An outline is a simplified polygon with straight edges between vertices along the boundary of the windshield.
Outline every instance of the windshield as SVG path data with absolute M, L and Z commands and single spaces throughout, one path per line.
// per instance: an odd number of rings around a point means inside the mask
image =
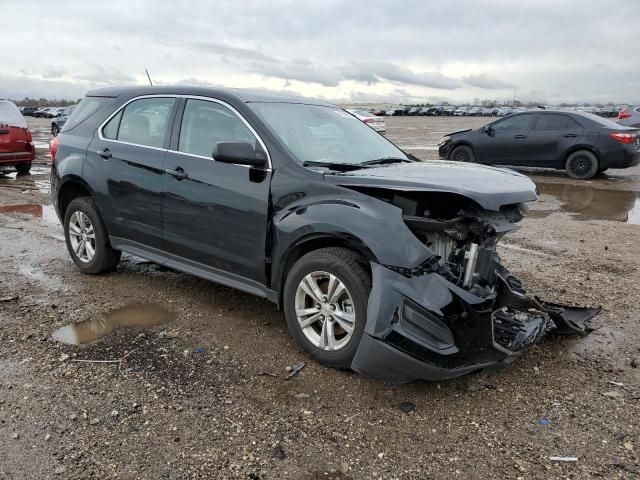
M 408 160 L 405 154 L 382 136 L 361 121 L 339 108 L 299 104 L 277 103 L 249 103 L 250 108 L 270 127 L 273 132 L 289 149 L 299 163 L 316 162 L 355 164 L 386 158 L 394 158 Z

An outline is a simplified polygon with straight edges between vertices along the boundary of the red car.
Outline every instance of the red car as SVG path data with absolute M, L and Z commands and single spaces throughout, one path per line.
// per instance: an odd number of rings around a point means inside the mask
M 31 131 L 27 128 L 27 122 L 13 102 L 0 100 L 0 170 L 9 167 L 15 167 L 19 174 L 25 174 L 29 172 L 33 161 L 35 158 L 35 147 L 33 143 Z

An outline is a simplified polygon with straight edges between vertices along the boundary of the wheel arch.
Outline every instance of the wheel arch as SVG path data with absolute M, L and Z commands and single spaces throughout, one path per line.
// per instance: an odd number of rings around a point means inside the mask
M 62 220 L 64 219 L 66 210 L 68 206 L 74 199 L 85 196 L 94 197 L 93 191 L 86 181 L 74 175 L 66 178 L 59 188 L 57 194 L 57 205 L 59 214 Z
M 451 157 L 452 153 L 455 149 L 456 148 L 460 146 L 467 146 L 471 148 L 473 152 L 475 158 L 475 162 L 479 161 L 478 160 L 478 155 L 475 146 L 469 140 L 465 139 L 461 139 L 456 141 L 452 144 L 452 145 L 449 151 L 448 158 L 448 160 L 451 160 Z
M 276 263 L 281 267 L 273 271 L 271 288 L 278 292 L 277 299 L 278 307 L 282 306 L 284 287 L 287 275 L 297 260 L 306 254 L 319 249 L 333 247 L 339 247 L 348 249 L 356 252 L 364 258 L 363 264 L 370 276 L 371 272 L 370 262 L 378 262 L 378 259 L 368 246 L 359 238 L 355 236 L 347 234 L 340 234 L 325 232 L 316 232 L 304 236 L 293 242 Z
M 583 150 L 589 151 L 595 155 L 599 166 L 601 162 L 601 155 L 597 148 L 591 145 L 587 144 L 577 144 L 579 145 L 574 145 L 567 149 L 561 159 L 561 162 L 558 168 L 560 169 L 564 169 L 567 161 L 570 155 L 578 151 Z

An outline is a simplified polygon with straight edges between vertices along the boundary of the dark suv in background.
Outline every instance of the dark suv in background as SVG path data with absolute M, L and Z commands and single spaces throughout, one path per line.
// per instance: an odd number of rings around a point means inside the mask
M 269 299 L 283 308 L 290 333 L 314 359 L 332 367 L 351 368 L 380 380 L 399 381 L 448 378 L 511 359 L 551 331 L 586 333 L 586 322 L 598 311 L 548 304 L 528 294 L 519 281 L 501 265 L 496 250 L 497 239 L 516 228 L 527 203 L 536 199 L 535 186 L 527 177 L 507 170 L 445 162 L 418 162 L 347 112 L 323 101 L 255 92 L 182 87 L 106 88 L 88 93 L 51 143 L 53 202 L 63 225 L 68 250 L 80 271 L 96 274 L 115 268 L 123 251 Z

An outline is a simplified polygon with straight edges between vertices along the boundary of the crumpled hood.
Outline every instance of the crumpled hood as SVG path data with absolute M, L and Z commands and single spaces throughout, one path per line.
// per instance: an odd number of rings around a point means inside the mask
M 512 170 L 459 162 L 441 161 L 425 161 L 421 162 L 395 164 L 346 172 L 326 174 L 324 179 L 330 183 L 342 186 L 355 186 L 391 189 L 401 191 L 420 191 L 456 193 L 472 199 L 482 207 L 489 210 L 498 210 L 505 205 L 537 200 L 536 186 L 529 178 Z

